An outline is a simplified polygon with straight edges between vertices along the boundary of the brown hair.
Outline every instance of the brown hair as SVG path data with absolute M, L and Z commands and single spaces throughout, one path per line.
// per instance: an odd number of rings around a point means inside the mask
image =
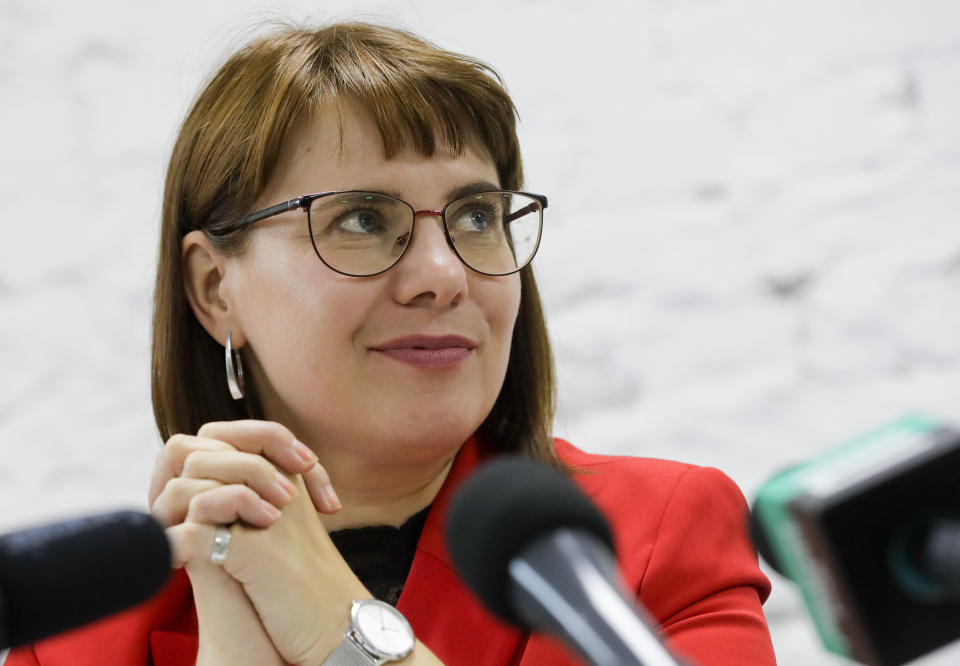
M 339 23 L 313 30 L 289 26 L 249 43 L 228 59 L 201 91 L 183 123 L 169 162 L 164 192 L 160 252 L 154 304 L 152 366 L 152 395 L 156 422 L 164 440 L 176 433 L 195 433 L 204 422 L 263 417 L 254 386 L 247 384 L 245 400 L 235 402 L 227 392 L 223 347 L 202 328 L 187 302 L 181 263 L 181 239 L 191 230 L 204 230 L 216 248 L 225 253 L 241 254 L 248 229 L 213 236 L 248 212 L 264 189 L 286 137 L 296 119 L 323 101 L 350 96 L 370 114 L 379 129 L 387 159 L 408 148 L 429 156 L 441 149 L 460 153 L 468 141 L 478 141 L 491 154 L 504 189 L 522 189 L 522 168 L 515 125 L 517 112 L 496 71 L 478 60 L 443 50 L 407 31 L 364 23 Z M 550 432 L 554 408 L 554 369 L 542 308 L 531 268 L 521 270 L 521 298 L 505 380 L 495 404 L 480 429 L 489 441 L 507 451 L 523 452 L 538 459 L 555 460 Z

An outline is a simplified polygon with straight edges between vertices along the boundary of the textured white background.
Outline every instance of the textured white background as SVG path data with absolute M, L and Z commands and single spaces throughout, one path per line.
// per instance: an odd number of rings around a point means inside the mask
M 382 17 L 410 28 L 447 47 L 481 57 L 499 68 L 519 107 L 529 189 L 550 195 L 546 237 L 536 264 L 557 354 L 561 388 L 558 432 L 588 450 L 668 457 L 721 467 L 750 495 L 774 472 L 916 409 L 960 424 L 960 223 L 960 3 L 949 0 L 665 0 L 570 2 L 498 0 L 470 4 L 428 0 L 389 3 L 289 2 L 265 6 L 250 1 L 0 0 L 0 532 L 43 520 L 127 506 L 144 507 L 146 482 L 159 444 L 149 406 L 148 363 L 150 305 L 163 171 L 176 129 L 201 80 L 251 25 L 275 12 L 297 18 Z M 788 584 L 775 578 L 776 590 L 766 607 L 780 661 L 787 665 L 842 664 L 822 651 Z M 953 648 L 922 663 L 957 663 L 960 649 Z

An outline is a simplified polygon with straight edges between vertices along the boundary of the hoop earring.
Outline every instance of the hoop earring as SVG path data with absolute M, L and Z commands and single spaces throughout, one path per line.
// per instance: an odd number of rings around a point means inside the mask
M 244 385 L 242 359 L 238 350 L 236 353 L 236 360 L 234 363 L 234 353 L 231 343 L 231 333 L 228 329 L 225 348 L 226 377 L 228 386 L 230 393 L 234 400 L 241 400 L 244 396 Z

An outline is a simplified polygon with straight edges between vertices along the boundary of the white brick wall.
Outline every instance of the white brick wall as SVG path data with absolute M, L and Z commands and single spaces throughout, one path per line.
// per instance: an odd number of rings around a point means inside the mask
M 392 18 L 448 47 L 485 58 L 501 71 L 520 108 L 529 188 L 549 195 L 548 228 L 537 266 L 556 346 L 561 384 L 559 432 L 588 450 L 662 456 L 721 467 L 750 495 L 771 473 L 915 409 L 960 424 L 960 223 L 960 4 L 946 0 L 705 0 L 590 3 L 502 0 L 467 6 L 437 0 L 392 3 L 274 3 L 284 15 L 319 17 L 369 15 Z M 249 2 L 201 0 L 155 3 L 0 0 L 0 532 L 39 520 L 144 503 L 146 484 L 158 444 L 149 407 L 148 358 L 150 298 L 163 168 L 179 121 L 200 80 L 246 26 L 270 13 Z M 781 664 L 839 664 L 821 652 L 788 584 L 779 581 L 767 610 Z M 923 664 L 955 663 L 960 653 L 956 647 Z

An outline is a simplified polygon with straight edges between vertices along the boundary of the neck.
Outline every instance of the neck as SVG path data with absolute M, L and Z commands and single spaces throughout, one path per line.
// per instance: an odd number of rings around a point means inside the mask
M 421 464 L 397 465 L 395 461 L 379 464 L 353 459 L 320 449 L 317 454 L 328 473 L 342 504 L 341 510 L 334 514 L 320 514 L 321 521 L 328 532 L 342 529 L 376 525 L 400 526 L 411 516 L 431 504 L 443 485 L 452 466 L 456 451 L 446 457 Z

